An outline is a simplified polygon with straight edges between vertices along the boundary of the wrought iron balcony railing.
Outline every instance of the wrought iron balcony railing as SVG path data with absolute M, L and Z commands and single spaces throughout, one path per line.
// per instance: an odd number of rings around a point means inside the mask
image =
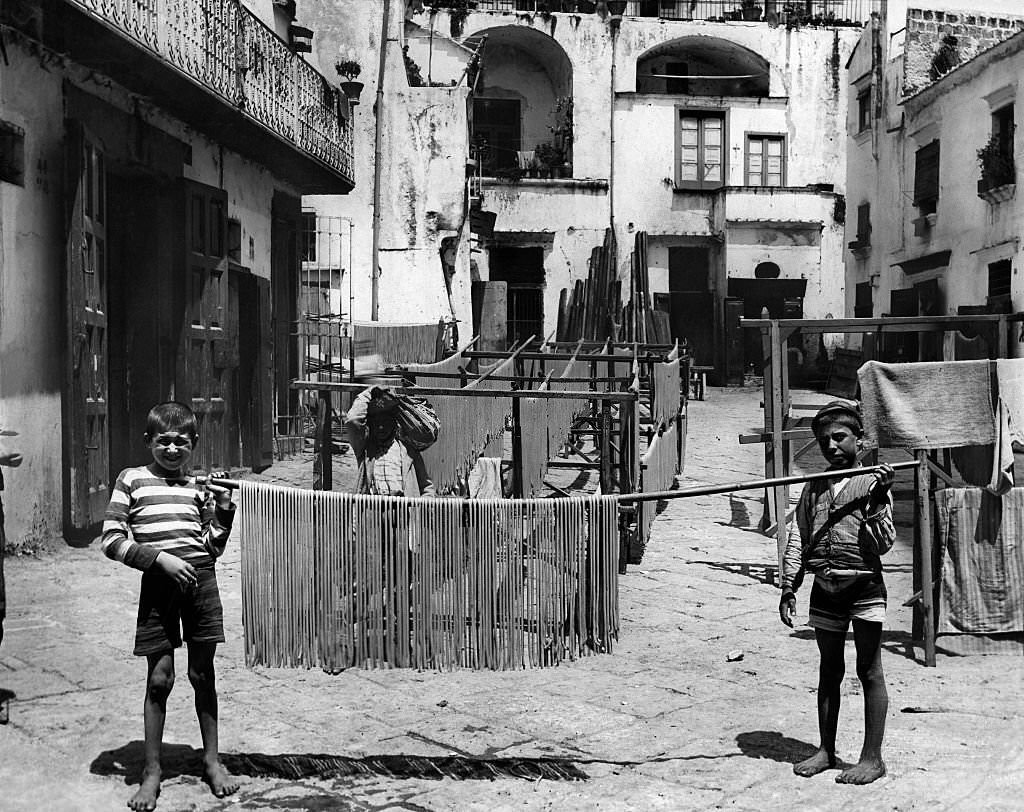
M 67 0 L 91 13 L 184 73 L 251 118 L 349 179 L 353 177 L 352 125 L 339 114 L 339 93 L 322 75 L 288 48 L 287 44 L 236 0 Z
M 677 20 L 730 21 L 766 21 L 792 25 L 821 25 L 862 24 L 870 18 L 871 13 L 880 10 L 882 0 L 627 0 L 623 14 L 628 17 L 652 17 Z M 469 5 L 479 11 L 514 12 L 569 12 L 584 13 L 593 12 L 599 4 L 593 0 L 476 0 Z M 613 2 L 609 6 L 620 5 Z

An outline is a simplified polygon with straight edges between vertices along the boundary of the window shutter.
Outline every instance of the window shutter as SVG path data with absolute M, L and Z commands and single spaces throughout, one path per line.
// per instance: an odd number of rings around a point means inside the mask
M 870 235 L 871 231 L 870 216 L 870 203 L 865 203 L 858 206 L 857 215 L 857 227 L 856 240 L 863 246 L 870 245 Z
M 937 199 L 939 195 L 939 172 L 940 142 L 936 140 L 918 150 L 916 154 L 915 167 L 914 196 L 913 204 L 917 206 L 920 202 Z

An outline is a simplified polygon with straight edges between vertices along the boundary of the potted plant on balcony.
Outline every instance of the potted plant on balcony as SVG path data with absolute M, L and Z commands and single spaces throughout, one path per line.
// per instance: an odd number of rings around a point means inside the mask
M 354 60 L 338 60 L 335 65 L 336 73 L 345 80 L 340 83 L 340 87 L 352 105 L 358 104 L 360 95 L 365 84 L 354 80 L 361 74 L 361 66 L 359 62 Z
M 553 112 L 554 124 L 549 129 L 553 137 L 553 145 L 560 153 L 561 159 L 558 163 L 558 170 L 566 176 L 571 175 L 571 164 L 572 146 L 574 139 L 574 104 L 572 96 L 562 96 L 557 98 Z
M 545 178 L 554 177 L 561 169 L 564 159 L 562 152 L 558 149 L 550 142 L 546 142 L 538 144 L 534 151 L 536 160 L 541 177 Z
M 1015 168 L 1012 155 L 1009 150 L 1009 146 L 998 134 L 993 134 L 985 145 L 977 151 L 977 156 L 981 170 L 981 177 L 978 182 L 978 194 L 982 195 L 995 188 L 1009 184 L 1015 183 Z
M 758 0 L 742 0 L 741 5 L 741 12 L 743 20 L 748 21 L 760 21 L 762 13 L 762 7 L 758 4 Z

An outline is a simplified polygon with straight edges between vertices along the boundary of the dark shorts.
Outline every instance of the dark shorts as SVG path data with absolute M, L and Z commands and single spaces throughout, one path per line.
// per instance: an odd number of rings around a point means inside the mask
M 143 573 L 135 640 L 134 655 L 142 656 L 168 651 L 181 646 L 183 640 L 189 642 L 214 643 L 224 642 L 223 613 L 215 568 L 197 569 L 198 583 L 192 589 L 183 590 L 162 572 L 148 571 Z
M 868 576 L 833 579 L 816 574 L 810 595 L 808 624 L 814 628 L 846 634 L 851 620 L 856 619 L 868 622 L 884 623 L 887 600 L 887 593 L 881 572 Z

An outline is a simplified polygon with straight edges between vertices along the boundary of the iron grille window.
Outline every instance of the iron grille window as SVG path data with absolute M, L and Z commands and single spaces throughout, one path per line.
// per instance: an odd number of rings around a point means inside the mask
M 940 142 L 936 139 L 927 145 L 918 149 L 915 156 L 914 205 L 919 208 L 922 214 L 928 214 L 936 212 L 939 195 Z
M 785 182 L 785 138 L 780 135 L 748 135 L 746 155 L 746 184 L 754 186 L 783 186 Z
M 717 189 L 724 185 L 725 171 L 725 121 L 723 113 L 695 113 L 691 111 L 681 111 L 679 122 L 679 152 L 678 185 L 682 188 L 705 190 Z

